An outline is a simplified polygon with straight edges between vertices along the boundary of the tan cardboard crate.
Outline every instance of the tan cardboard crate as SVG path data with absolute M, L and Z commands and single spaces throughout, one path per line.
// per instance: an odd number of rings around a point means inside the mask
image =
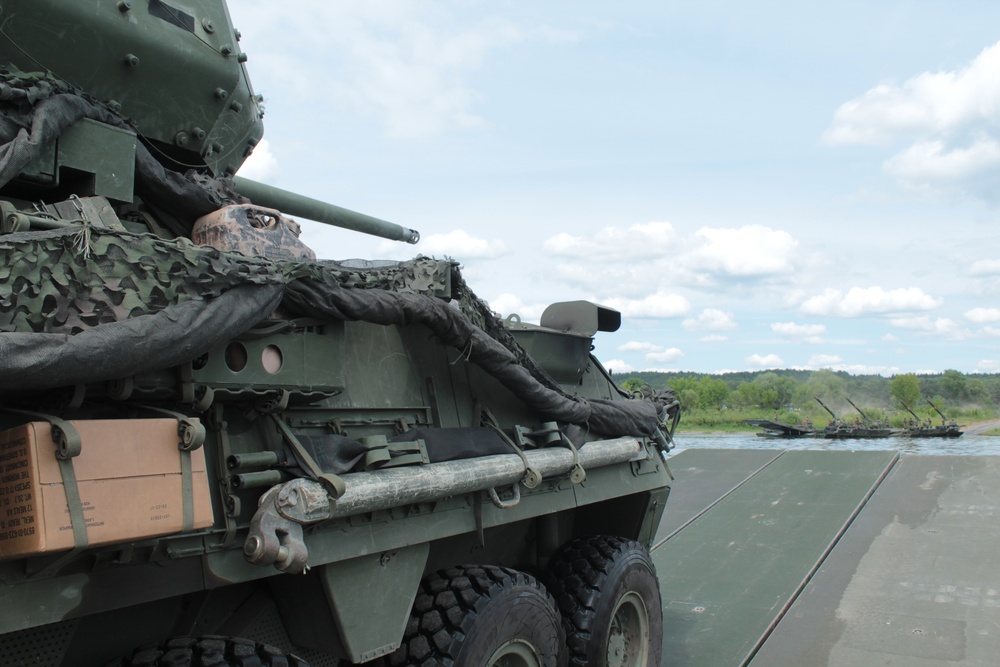
M 181 454 L 178 448 L 177 422 L 172 419 L 140 419 L 136 420 L 83 420 L 70 422 L 81 435 L 82 452 L 72 459 L 90 546 L 122 542 L 180 532 L 183 528 Z M 32 422 L 0 433 L 0 559 L 74 548 L 74 541 L 68 506 L 50 426 L 47 422 Z M 214 523 L 203 448 L 191 452 L 194 528 L 206 528 Z

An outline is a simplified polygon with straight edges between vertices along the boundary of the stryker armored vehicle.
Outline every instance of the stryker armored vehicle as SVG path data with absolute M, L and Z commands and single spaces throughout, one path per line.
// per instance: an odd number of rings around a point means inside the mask
M 620 390 L 590 353 L 594 334 L 618 328 L 619 313 L 588 302 L 554 303 L 536 325 L 498 318 L 467 286 L 455 262 L 422 257 L 406 262 L 322 261 L 300 243 L 293 215 L 413 243 L 420 236 L 412 230 L 234 176 L 263 134 L 260 101 L 249 84 L 239 40 L 223 0 L 8 0 L 0 5 L 0 545 L 0 662 L 7 667 L 331 665 L 361 663 L 479 666 L 659 665 L 662 631 L 659 586 L 648 552 L 667 498 L 670 478 L 664 459 L 680 409 L 671 392 L 635 397 Z

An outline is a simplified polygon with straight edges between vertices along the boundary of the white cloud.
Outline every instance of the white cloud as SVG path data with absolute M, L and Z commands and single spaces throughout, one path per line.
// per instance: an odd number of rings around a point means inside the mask
M 763 355 L 757 354 L 753 354 L 745 359 L 746 362 L 751 365 L 763 368 L 779 368 L 784 366 L 784 362 L 778 355 L 774 354 Z
M 701 337 L 699 340 L 703 342 L 716 343 L 726 342 L 730 339 L 727 336 L 715 334 L 712 334 Z
M 670 363 L 676 361 L 684 356 L 683 352 L 677 348 L 665 348 L 662 346 L 647 342 L 634 341 L 630 341 L 617 347 L 618 351 L 639 352 L 644 354 L 645 361 L 650 362 Z
M 663 347 L 648 342 L 630 341 L 617 347 L 618 351 L 648 352 L 655 351 L 659 351 L 663 349 Z
M 1000 111 L 1000 42 L 983 50 L 968 66 L 950 71 L 926 72 L 912 77 L 900 85 L 886 83 L 875 86 L 859 97 L 844 103 L 835 112 L 832 125 L 822 136 L 827 144 L 883 144 L 905 137 L 913 143 L 885 161 L 884 171 L 909 186 L 921 189 L 964 189 L 988 198 L 995 195 L 985 187 L 984 176 L 1000 171 L 1000 144 L 996 120 Z
M 448 257 L 462 262 L 479 259 L 494 259 L 507 254 L 510 250 L 503 241 L 496 239 L 488 240 L 473 236 L 461 228 L 450 232 L 429 234 L 421 237 L 417 250 L 420 254 L 440 258 Z M 389 240 L 384 240 L 377 243 L 375 252 L 379 257 L 389 259 L 410 259 L 414 254 L 413 246 Z
M 652 318 L 675 317 L 683 315 L 690 311 L 690 305 L 686 299 L 680 295 L 663 293 L 655 293 L 640 299 L 624 299 L 614 298 L 606 300 L 606 305 L 621 312 L 624 317 Z
M 926 72 L 913 77 L 900 86 L 884 84 L 874 87 L 860 97 L 845 103 L 837 110 L 832 127 L 823 136 L 828 143 L 878 143 L 900 133 L 927 132 L 945 133 L 965 126 L 974 121 L 993 121 L 1000 110 L 1000 43 L 983 50 L 967 67 L 954 71 Z
M 811 355 L 807 363 L 807 368 L 829 368 L 834 366 L 840 364 L 842 360 L 840 356 L 836 355 L 822 354 Z
M 610 372 L 615 373 L 627 373 L 636 371 L 634 367 L 619 359 L 614 359 L 612 360 L 602 362 L 604 367 Z
M 518 315 L 522 320 L 537 323 L 546 305 L 536 304 L 525 304 L 520 298 L 513 294 L 509 293 L 502 293 L 496 297 L 487 301 L 491 309 L 502 317 L 506 317 L 512 314 Z
M 959 334 L 960 331 L 957 323 L 949 318 L 939 318 L 933 319 L 928 316 L 915 316 L 917 317 L 896 318 L 890 319 L 890 325 L 905 329 L 921 331 L 933 334 L 954 336 Z
M 470 85 L 471 73 L 492 55 L 527 39 L 555 43 L 567 41 L 567 33 L 526 28 L 501 18 L 484 18 L 468 25 L 445 6 L 431 3 L 398 3 L 385 0 L 348 0 L 332 3 L 314 3 L 305 11 L 276 13 L 270 3 L 247 1 L 232 9 L 253 58 L 255 53 L 273 79 L 287 78 L 285 95 L 296 90 L 307 91 L 311 99 L 324 98 L 329 107 L 352 107 L 360 113 L 378 120 L 389 138 L 421 139 L 452 131 L 486 128 L 491 124 L 474 111 L 480 93 Z M 336 77 L 328 78 L 328 72 L 336 72 Z
M 849 317 L 856 317 L 869 314 L 906 312 L 920 310 L 928 310 L 942 306 L 944 301 L 929 295 L 919 288 L 901 288 L 887 291 L 877 285 L 869 288 L 852 287 L 846 294 L 836 289 L 827 289 L 822 293 L 809 298 L 799 307 L 804 314 Z
M 943 141 L 934 140 L 918 142 L 887 160 L 884 165 L 885 171 L 903 182 L 916 187 L 920 187 L 927 184 L 943 184 L 957 182 L 976 177 L 981 173 L 1000 165 L 1000 143 L 986 137 L 979 137 L 971 146 L 950 148 Z
M 882 336 L 881 340 L 885 342 L 892 343 L 898 342 L 900 339 L 899 337 L 890 333 L 888 333 Z
M 630 263 L 643 258 L 663 258 L 671 248 L 674 235 L 673 226 L 668 222 L 650 222 L 626 227 L 606 227 L 595 235 L 589 236 L 576 236 L 566 233 L 561 233 L 546 240 L 543 244 L 544 249 L 556 256 L 584 259 L 599 258 L 603 261 L 626 261 Z
M 279 171 L 278 161 L 271 151 L 269 142 L 263 138 L 254 148 L 252 153 L 246 160 L 237 172 L 239 176 L 263 182 L 271 181 L 276 177 Z
M 978 324 L 989 323 L 1000 321 L 1000 308 L 991 308 L 978 307 L 964 312 L 966 319 Z
M 977 260 L 971 264 L 967 272 L 969 275 L 976 276 L 987 276 L 1000 274 L 1000 260 Z
M 421 238 L 419 248 L 422 254 L 441 257 L 446 256 L 460 260 L 478 258 L 496 258 L 509 252 L 507 247 L 501 240 L 487 240 L 472 236 L 464 230 L 458 229 L 447 233 L 431 234 Z
M 991 373 L 1000 370 L 1000 360 L 981 360 L 977 365 L 977 370 L 983 372 L 987 372 Z
M 783 336 L 797 338 L 812 338 L 822 336 L 826 331 L 826 326 L 819 324 L 797 324 L 794 322 L 775 322 L 770 325 L 771 330 L 776 333 Z
M 738 325 L 733 318 L 733 314 L 717 309 L 710 308 L 702 311 L 697 318 L 693 318 L 685 319 L 682 323 L 682 327 L 687 330 L 694 331 L 715 331 L 732 330 L 738 328 Z
M 759 225 L 748 225 L 738 228 L 701 228 L 696 233 L 702 244 L 693 251 L 687 259 L 693 267 L 733 276 L 756 276 L 788 273 L 793 270 L 792 255 L 798 243 L 786 232 Z
M 677 348 L 669 348 L 664 350 L 656 352 L 651 352 L 645 355 L 645 360 L 650 362 L 671 363 L 678 360 L 684 356 L 683 352 Z

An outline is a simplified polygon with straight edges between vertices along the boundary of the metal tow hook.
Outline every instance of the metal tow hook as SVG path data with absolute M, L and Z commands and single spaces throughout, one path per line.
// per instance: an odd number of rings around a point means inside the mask
M 303 539 L 302 525 L 279 514 L 276 501 L 284 485 L 277 485 L 268 490 L 260 499 L 259 506 L 250 524 L 248 536 L 244 544 L 244 553 L 248 562 L 263 566 L 272 565 L 279 570 L 295 574 L 303 573 L 308 570 L 308 551 Z

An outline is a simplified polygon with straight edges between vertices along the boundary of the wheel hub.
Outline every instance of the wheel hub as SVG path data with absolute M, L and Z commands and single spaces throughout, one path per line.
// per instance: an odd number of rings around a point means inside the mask
M 486 663 L 487 667 L 542 667 L 542 661 L 535 647 L 528 641 L 518 638 L 509 640 L 500 646 L 490 657 Z
M 623 596 L 615 607 L 609 630 L 607 652 L 607 663 L 609 667 L 645 667 L 648 661 L 649 641 L 649 623 L 646 608 L 640 595 L 633 591 Z

